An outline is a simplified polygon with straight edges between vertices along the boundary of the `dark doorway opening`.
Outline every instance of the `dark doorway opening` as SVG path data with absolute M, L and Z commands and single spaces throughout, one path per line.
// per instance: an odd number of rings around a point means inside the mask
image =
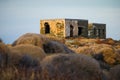
M 100 29 L 98 29 L 98 37 L 102 36 L 101 35 L 100 31 L 102 30 Z
M 94 31 L 94 35 L 96 35 L 97 31 L 96 33 L 96 29 L 95 27 L 93 33 Z
M 70 25 L 70 37 L 73 37 L 73 27 L 74 26 Z
M 82 27 L 78 27 L 78 35 L 81 35 L 82 33 L 83 28 Z
M 45 34 L 49 34 L 50 32 L 50 27 L 48 23 L 47 22 L 44 24 L 45 28 Z

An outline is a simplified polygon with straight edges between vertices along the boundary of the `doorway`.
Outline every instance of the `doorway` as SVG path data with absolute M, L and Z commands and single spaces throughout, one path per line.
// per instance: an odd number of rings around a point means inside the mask
M 45 28 L 45 34 L 49 34 L 50 32 L 50 27 L 48 23 L 47 22 L 44 24 Z
M 78 27 L 78 36 L 82 34 L 83 27 L 82 29 L 82 27 Z
M 70 25 L 70 37 L 73 37 L 73 27 L 74 26 Z

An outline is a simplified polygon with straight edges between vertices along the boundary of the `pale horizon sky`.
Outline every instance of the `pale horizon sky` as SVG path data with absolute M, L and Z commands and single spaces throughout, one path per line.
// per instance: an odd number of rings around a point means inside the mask
M 112 38 L 118 40 L 120 40 L 120 0 L 0 0 L 0 38 L 6 43 L 11 43 L 17 39 L 17 38 L 26 33 L 39 33 L 40 31 L 40 20 L 42 19 L 61 18 L 85 19 L 89 20 L 89 23 L 105 23 L 107 28 L 107 38 L 111 37 Z

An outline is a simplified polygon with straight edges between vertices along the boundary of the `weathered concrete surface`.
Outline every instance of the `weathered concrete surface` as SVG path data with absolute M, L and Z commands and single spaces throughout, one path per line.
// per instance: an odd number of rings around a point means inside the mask
M 90 25 L 89 23 L 88 30 L 88 37 L 91 38 L 99 38 L 103 39 L 106 38 L 106 24 L 96 23 L 91 23 Z
M 102 39 L 106 38 L 106 24 L 94 23 L 92 23 L 88 25 L 88 20 L 76 19 L 47 19 L 45 20 L 41 20 L 40 23 L 40 33 L 43 34 L 48 34 L 52 36 L 59 37 L 65 37 L 63 38 L 68 37 L 77 37 L 79 36 L 89 38 L 102 38 L 100 39 L 104 38 Z
M 49 26 L 50 28 L 50 33 L 49 34 L 53 36 L 62 37 L 76 37 L 77 36 L 88 37 L 88 20 L 73 19 L 49 19 L 45 20 L 41 20 L 40 23 L 40 33 L 42 34 L 46 34 L 45 28 L 46 30 L 45 25 L 46 22 Z M 72 25 L 72 30 L 71 28 Z

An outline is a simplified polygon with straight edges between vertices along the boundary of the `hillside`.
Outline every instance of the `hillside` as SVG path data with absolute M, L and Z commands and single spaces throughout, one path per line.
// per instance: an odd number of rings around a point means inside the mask
M 120 72 L 120 41 L 113 40 L 112 38 L 104 39 L 88 39 L 80 37 L 78 38 L 68 38 L 66 39 L 53 37 L 48 35 L 43 35 L 32 33 L 26 33 L 13 42 L 13 44 L 8 44 L 10 45 L 3 43 L 1 39 L 0 42 L 0 80 L 119 80 Z

